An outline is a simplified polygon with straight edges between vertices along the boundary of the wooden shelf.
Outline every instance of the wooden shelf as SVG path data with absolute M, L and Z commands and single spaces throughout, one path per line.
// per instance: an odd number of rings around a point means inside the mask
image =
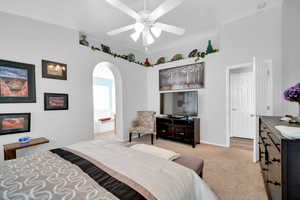
M 39 145 L 47 143 L 49 143 L 49 140 L 43 137 L 39 138 L 35 138 L 30 140 L 29 142 L 25 143 L 20 143 L 20 142 L 3 145 L 4 147 L 4 159 L 7 160 L 16 159 L 16 150 L 21 149 L 27 148 L 30 147 Z

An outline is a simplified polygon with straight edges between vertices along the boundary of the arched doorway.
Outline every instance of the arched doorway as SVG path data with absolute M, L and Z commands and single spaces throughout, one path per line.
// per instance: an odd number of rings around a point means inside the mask
M 95 138 L 101 137 L 101 133 L 102 134 L 109 138 L 123 138 L 123 127 L 122 88 L 122 81 L 120 73 L 117 67 L 112 64 L 108 62 L 101 62 L 94 67 L 93 74 L 93 97 L 94 119 L 94 132 Z

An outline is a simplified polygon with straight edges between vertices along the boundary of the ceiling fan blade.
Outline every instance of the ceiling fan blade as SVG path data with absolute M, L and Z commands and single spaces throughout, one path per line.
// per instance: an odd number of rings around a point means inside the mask
M 130 36 L 134 42 L 137 42 L 142 32 L 134 32 L 134 33 L 130 35 Z
M 126 14 L 134 18 L 135 19 L 139 19 L 140 17 L 140 16 L 137 12 L 130 8 L 126 5 L 125 4 L 118 0 L 106 0 L 108 3 L 117 8 Z
M 132 29 L 134 29 L 134 25 L 127 25 L 129 26 L 122 27 L 118 29 L 113 30 L 107 33 L 107 34 L 111 36 L 124 32 L 128 31 Z
M 166 32 L 172 33 L 178 35 L 183 35 L 185 32 L 185 30 L 181 28 L 174 26 L 166 24 L 161 23 L 157 22 L 159 23 L 155 23 L 154 26 L 157 27 Z
M 163 3 L 153 11 L 150 15 L 150 19 L 154 21 L 155 21 L 160 17 L 172 10 L 181 4 L 184 0 L 167 0 Z

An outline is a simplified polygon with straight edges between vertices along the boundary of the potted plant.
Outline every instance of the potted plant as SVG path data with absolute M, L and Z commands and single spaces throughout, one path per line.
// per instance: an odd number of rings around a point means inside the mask
M 299 104 L 299 111 L 297 119 L 297 121 L 300 121 L 300 83 L 298 83 L 298 84 L 290 88 L 289 88 L 285 91 L 284 92 L 284 96 L 285 100 L 292 101 L 290 102 L 295 102 Z

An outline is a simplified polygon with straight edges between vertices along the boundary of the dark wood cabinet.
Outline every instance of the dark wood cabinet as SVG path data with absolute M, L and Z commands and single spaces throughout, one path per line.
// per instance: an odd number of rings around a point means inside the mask
M 259 146 L 259 152 L 260 164 L 264 181 L 268 196 L 270 200 L 300 200 L 300 191 L 299 193 L 300 185 L 300 139 L 295 140 L 291 140 L 283 136 L 275 127 L 280 125 L 300 127 L 300 125 L 295 125 L 280 121 L 280 117 L 260 117 L 260 121 Z
M 156 117 L 156 123 L 157 139 L 159 138 L 163 138 L 177 141 L 185 143 L 192 144 L 193 148 L 195 145 L 200 143 L 200 120 L 199 118 L 195 118 L 192 120 L 169 118 L 158 117 L 157 119 Z

